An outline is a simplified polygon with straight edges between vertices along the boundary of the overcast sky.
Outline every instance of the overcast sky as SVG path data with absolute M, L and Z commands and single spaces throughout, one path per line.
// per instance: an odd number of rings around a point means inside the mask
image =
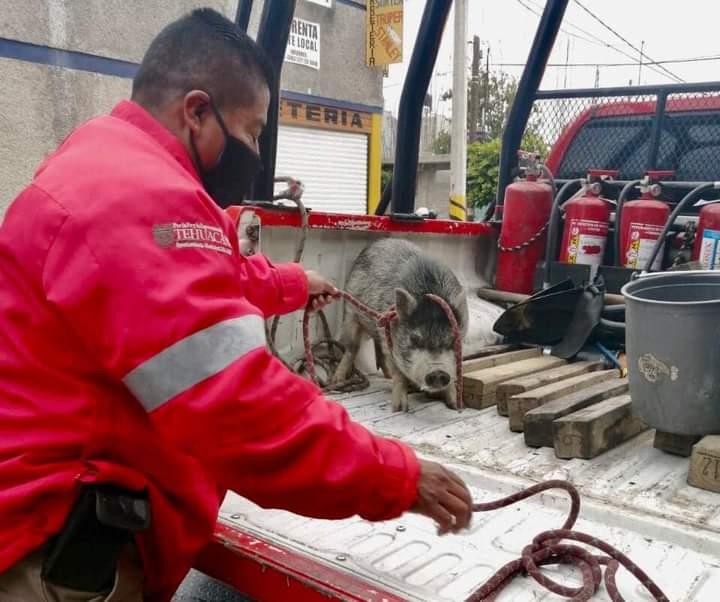
M 652 60 L 659 61 L 720 55 L 720 3 L 712 0 L 579 0 L 584 6 L 638 49 L 645 40 L 644 51 Z M 638 53 L 585 12 L 574 0 L 570 0 L 564 23 L 550 58 L 550 63 L 565 63 L 569 45 L 569 62 L 600 64 L 600 86 L 627 85 L 631 79 L 634 85 L 638 80 Z M 506 63 L 525 63 L 539 17 L 531 11 L 540 12 L 544 6 L 544 0 L 469 0 L 468 40 L 478 34 L 485 52 L 489 44 L 491 69 L 501 69 L 519 77 L 523 67 L 501 66 Z M 386 108 L 396 112 L 406 70 L 413 48 L 425 0 L 405 0 L 404 64 L 391 66 L 389 77 L 384 80 Z M 592 67 L 547 68 L 541 89 L 595 86 L 596 68 Z M 431 90 L 434 100 L 452 84 L 453 17 L 451 13 L 446 28 L 443 43 L 436 65 Z M 685 81 L 720 81 L 720 60 L 703 62 L 668 64 L 664 66 Z M 657 67 L 642 69 L 641 84 L 672 83 L 673 79 Z M 602 63 L 635 63 L 630 67 L 603 67 Z M 449 102 L 437 108 L 443 112 L 451 110 Z M 467 62 L 469 66 L 471 47 L 467 46 Z

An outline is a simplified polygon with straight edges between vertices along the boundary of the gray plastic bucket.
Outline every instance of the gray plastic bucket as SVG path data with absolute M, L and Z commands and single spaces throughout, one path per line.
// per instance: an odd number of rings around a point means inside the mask
M 650 426 L 669 433 L 693 435 L 720 433 L 720 272 L 710 271 L 678 272 L 645 275 L 625 285 L 622 289 L 626 304 L 626 338 L 629 384 L 634 411 Z

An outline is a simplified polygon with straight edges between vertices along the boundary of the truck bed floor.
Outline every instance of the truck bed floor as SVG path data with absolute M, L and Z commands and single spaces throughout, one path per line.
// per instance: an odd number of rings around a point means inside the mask
M 495 408 L 454 412 L 438 402 L 423 402 L 415 395 L 409 414 L 391 413 L 389 383 L 377 378 L 366 391 L 336 396 L 354 418 L 380 434 L 400 439 L 414 446 L 422 456 L 447 463 L 465 478 L 478 502 L 496 499 L 542 479 L 568 479 L 580 489 L 583 504 L 576 529 L 598 536 L 625 552 L 653 577 L 673 602 L 715 602 L 720 590 L 720 496 L 687 486 L 688 460 L 667 455 L 652 447 L 652 430 L 593 460 L 557 460 L 552 449 L 527 449 L 521 435 L 509 432 L 506 418 L 498 417 Z M 372 524 L 356 518 L 340 521 L 311 520 L 282 511 L 262 510 L 235 494 L 227 496 L 221 514 L 221 520 L 324 563 L 348 572 L 409 600 L 435 602 L 463 600 L 501 566 L 516 557 L 538 532 L 561 526 L 567 514 L 567 495 L 562 492 L 545 494 L 500 511 L 476 515 L 471 530 L 463 535 L 438 538 L 430 521 L 411 514 L 399 520 Z M 530 578 L 518 578 L 500 595 L 499 602 L 562 599 L 536 586 Z M 628 601 L 652 600 L 628 573 L 620 571 L 617 584 Z M 547 572 L 568 583 L 579 583 L 579 578 L 566 568 L 547 568 Z M 609 600 L 603 588 L 596 599 Z

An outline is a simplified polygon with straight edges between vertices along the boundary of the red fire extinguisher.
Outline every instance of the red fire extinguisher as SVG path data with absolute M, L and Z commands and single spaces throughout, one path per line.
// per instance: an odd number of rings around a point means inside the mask
M 554 192 L 547 180 L 540 180 L 543 171 L 548 171 L 539 163 L 539 158 L 535 157 L 524 169 L 524 179 L 519 179 L 506 187 L 501 230 L 498 242 L 499 253 L 497 263 L 495 288 L 503 291 L 527 294 L 532 293 L 536 266 L 544 254 L 548 223 Z
M 564 204 L 565 218 L 565 224 L 559 261 L 565 263 L 590 265 L 594 273 L 601 264 L 605 252 L 610 218 L 610 209 L 608 201 L 600 197 L 601 189 L 601 180 L 617 176 L 618 171 L 610 170 L 589 170 L 587 179 L 583 187 L 581 195 L 572 198 Z
M 711 270 L 720 269 L 720 204 L 714 203 L 703 206 L 699 213 L 699 217 L 693 249 L 692 260 L 700 262 L 702 269 Z
M 648 171 L 640 185 L 641 195 L 639 199 L 625 203 L 618 218 L 620 235 L 620 257 L 616 259 L 624 267 L 632 269 L 645 269 L 651 253 L 670 215 L 670 206 L 660 198 L 661 188 L 657 181 L 673 176 L 674 171 Z M 652 270 L 660 270 L 664 250 L 661 249 L 653 263 Z

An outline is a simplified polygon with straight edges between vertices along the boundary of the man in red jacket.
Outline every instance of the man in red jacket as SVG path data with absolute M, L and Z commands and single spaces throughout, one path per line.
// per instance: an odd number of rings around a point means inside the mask
M 0 459 L 0 598 L 5 602 L 44 600 L 168 601 L 198 553 L 210 539 L 223 496 L 229 488 L 265 507 L 325 518 L 342 518 L 357 514 L 369 520 L 386 520 L 409 510 L 434 518 L 442 532 L 463 530 L 470 522 L 471 500 L 463 481 L 439 465 L 421 461 L 404 444 L 378 437 L 350 420 L 342 406 L 325 399 L 315 386 L 285 369 L 266 349 L 263 324 L 267 316 L 299 310 L 314 296 L 316 308 L 328 302 L 335 289 L 317 274 L 304 272 L 298 265 L 272 265 L 264 256 L 242 257 L 232 223 L 221 208 L 240 200 L 259 168 L 258 139 L 265 123 L 273 74 L 261 50 L 233 24 L 214 11 L 202 9 L 171 24 L 152 42 L 134 81 L 132 101 L 120 102 L 109 116 L 94 119 L 74 131 L 37 171 L 33 181 L 10 206 L 0 233 Z

